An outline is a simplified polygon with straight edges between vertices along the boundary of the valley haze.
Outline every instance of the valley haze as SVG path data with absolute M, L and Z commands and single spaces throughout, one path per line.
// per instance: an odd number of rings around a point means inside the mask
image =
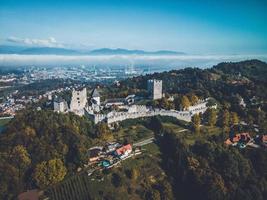
M 192 67 L 207 68 L 221 62 L 234 62 L 249 59 L 258 59 L 263 61 L 267 61 L 267 54 L 251 55 L 243 55 L 239 54 L 225 55 L 205 54 L 207 55 L 195 54 L 137 54 L 132 54 L 108 54 L 86 55 L 32 55 L 10 54 L 0 54 L 0 67 L 9 67 L 32 66 L 71 66 L 75 65 L 94 66 L 105 66 L 114 68 L 124 66 L 149 66 L 152 68 L 157 68 L 156 72 L 157 71 L 161 71 L 174 69 L 178 69 L 186 67 Z

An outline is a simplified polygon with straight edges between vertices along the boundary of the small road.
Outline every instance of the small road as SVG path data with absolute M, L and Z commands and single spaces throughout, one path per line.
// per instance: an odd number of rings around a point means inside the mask
M 183 129 L 178 131 L 180 133 L 181 132 L 190 131 L 187 129 Z
M 148 144 L 154 142 L 155 138 L 154 137 L 150 137 L 152 138 L 149 138 L 139 142 L 133 144 L 134 147 L 139 146 L 143 146 Z
M 0 117 L 0 120 L 7 119 L 13 119 L 15 117 L 13 116 L 8 116 L 6 117 Z
M 133 146 L 135 147 L 139 146 L 143 146 L 154 142 L 155 141 L 155 137 L 151 137 L 151 138 L 146 139 L 142 141 L 134 143 Z M 179 133 L 182 132 L 188 131 L 188 129 L 183 129 L 178 131 Z

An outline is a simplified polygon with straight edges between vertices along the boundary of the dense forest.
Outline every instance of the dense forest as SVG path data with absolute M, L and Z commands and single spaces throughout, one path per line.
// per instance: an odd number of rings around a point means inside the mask
M 196 141 L 195 145 L 189 146 L 180 138 L 172 132 L 165 131 L 163 136 L 159 141 L 163 158 L 163 167 L 167 172 L 172 184 L 176 199 L 201 199 L 205 200 L 222 199 L 267 199 L 267 153 L 266 149 L 251 149 L 240 151 L 234 147 L 230 148 L 226 148 L 213 138 L 206 141 Z
M 18 193 L 31 188 L 35 188 L 36 186 L 45 187 L 62 179 L 62 177 L 58 177 L 52 181 L 44 180 L 44 178 L 37 174 L 42 170 L 41 165 L 47 164 L 44 161 L 51 162 L 49 164 L 53 166 L 53 162 L 57 162 L 55 165 L 68 171 L 69 174 L 74 173 L 79 165 L 80 166 L 84 162 L 87 150 L 92 141 L 94 129 L 91 121 L 77 116 L 73 114 L 58 114 L 51 111 L 39 111 L 29 110 L 17 114 L 14 120 L 9 123 L 4 132 L 0 136 L 0 149 L 1 153 L 0 157 L 1 161 L 0 168 L 1 180 L 1 199 L 8 199 Z M 56 175 L 56 172 L 51 174 L 52 175 Z

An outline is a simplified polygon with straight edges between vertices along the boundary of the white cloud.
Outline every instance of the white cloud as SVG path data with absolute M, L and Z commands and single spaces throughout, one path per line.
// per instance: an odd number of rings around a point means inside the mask
M 31 46 L 48 47 L 64 47 L 64 45 L 56 41 L 57 40 L 53 37 L 49 37 L 48 39 L 38 39 L 22 38 L 14 37 L 10 37 L 6 39 L 8 43 L 9 42 L 14 43 L 27 45 Z

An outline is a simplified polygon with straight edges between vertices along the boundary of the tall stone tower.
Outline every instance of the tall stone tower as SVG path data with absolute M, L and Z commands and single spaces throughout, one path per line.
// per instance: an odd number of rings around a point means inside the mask
M 147 89 L 150 96 L 153 100 L 160 99 L 162 98 L 162 80 L 150 79 L 152 80 L 148 80 L 147 83 Z
M 86 88 L 81 89 L 83 90 L 77 90 L 73 89 L 72 94 L 72 96 L 70 104 L 70 111 L 75 112 L 83 110 L 86 106 L 87 102 L 87 93 Z

